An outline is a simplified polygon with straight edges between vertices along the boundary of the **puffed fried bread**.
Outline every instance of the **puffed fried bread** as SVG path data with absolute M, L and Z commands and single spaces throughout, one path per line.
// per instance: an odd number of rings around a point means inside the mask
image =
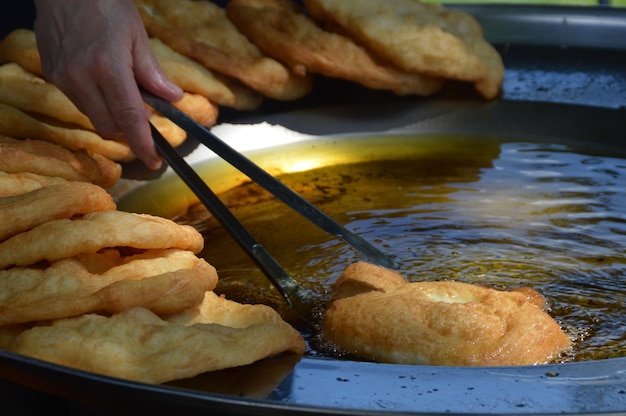
M 238 305 L 208 291 L 204 302 L 210 302 L 211 307 L 201 307 L 203 317 L 183 323 L 163 319 L 145 308 L 131 308 L 110 317 L 93 314 L 55 321 L 48 325 L 37 326 L 33 328 L 0 327 L 0 347 L 22 354 L 64 365 L 110 376 L 149 383 L 161 383 L 177 379 L 188 378 L 204 372 L 245 365 L 267 357 L 286 352 L 301 354 L 305 351 L 305 344 L 301 335 L 293 328 L 281 320 L 277 313 L 266 305 Z M 249 324 L 242 321 L 235 327 L 215 322 L 223 319 L 210 316 L 213 310 L 235 309 L 234 313 L 243 306 L 248 310 Z
M 314 73 L 353 81 L 372 89 L 389 90 L 402 95 L 413 94 L 425 96 L 440 90 L 443 84 L 443 79 L 403 71 L 394 65 L 378 61 L 365 49 L 353 42 L 350 38 L 324 30 L 302 12 L 294 2 L 286 0 L 231 0 L 226 7 L 227 15 L 246 36 L 266 54 L 288 65 L 295 72 L 303 75 Z
M 25 172 L 52 177 L 56 177 L 72 181 L 80 181 L 91 182 L 108 189 L 116 183 L 121 176 L 121 165 L 97 154 L 89 154 L 83 150 L 70 150 L 62 146 L 45 141 L 27 139 L 21 140 L 0 135 L 0 171 L 16 174 Z
M 87 182 L 76 182 L 68 181 L 47 186 L 17 195 L 0 197 L 0 242 L 20 233 L 27 231 L 52 220 L 71 218 L 76 215 L 86 214 L 90 212 L 116 209 L 116 205 L 111 195 L 101 187 Z
M 356 263 L 348 266 L 333 288 L 332 300 L 324 315 L 323 335 L 343 351 L 366 359 L 390 363 L 429 365 L 473 366 L 530 365 L 550 362 L 571 345 L 571 341 L 556 321 L 543 310 L 544 301 L 541 295 L 531 288 L 505 291 L 455 281 L 421 282 L 408 283 L 399 273 L 366 263 Z
M 7 34 L 4 38 L 0 40 L 0 64 L 11 63 L 17 63 L 31 73 L 40 77 L 43 76 L 41 65 L 41 61 L 39 52 L 37 48 L 36 37 L 34 31 L 26 28 L 18 28 Z
M 389 60 L 405 70 L 454 80 L 472 82 L 477 90 L 487 99 L 496 97 L 500 89 L 504 75 L 504 67 L 499 53 L 483 38 L 482 29 L 473 16 L 458 10 L 448 9 L 438 3 L 425 3 L 418 0 L 369 0 L 364 2 L 355 0 L 303 0 L 306 7 L 316 19 L 337 26 L 360 43 L 381 57 Z
M 303 97 L 311 91 L 312 80 L 295 74 L 275 60 L 266 56 L 243 35 L 237 29 L 227 17 L 222 8 L 208 1 L 188 0 L 178 0 L 174 3 L 169 0 L 135 0 L 149 35 L 160 40 L 178 52 L 199 62 L 210 69 L 237 79 L 267 97 L 279 100 L 292 100 Z
M 0 269 L 12 266 L 29 266 L 41 261 L 54 261 L 75 256 L 82 253 L 95 253 L 104 248 L 127 247 L 138 249 L 159 249 L 174 248 L 199 253 L 204 245 L 203 236 L 190 226 L 180 225 L 165 218 L 143 214 L 137 214 L 114 210 L 89 213 L 76 218 L 51 221 L 12 237 L 0 243 Z
M 205 291 L 214 289 L 217 282 L 217 274 L 214 268 L 204 260 L 187 251 L 174 249 L 158 250 L 149 250 L 139 254 L 125 256 L 115 249 L 108 249 L 98 253 L 90 253 L 52 262 L 48 267 L 15 267 L 0 271 L 0 325 L 17 324 L 65 318 L 93 312 L 115 314 L 132 307 L 143 307 L 162 315 L 175 313 L 198 304 L 203 300 Z
M 28 172 L 22 172 L 10 173 L 0 170 L 0 197 L 9 197 L 19 195 L 36 190 L 49 185 L 68 182 L 62 178 L 40 175 Z

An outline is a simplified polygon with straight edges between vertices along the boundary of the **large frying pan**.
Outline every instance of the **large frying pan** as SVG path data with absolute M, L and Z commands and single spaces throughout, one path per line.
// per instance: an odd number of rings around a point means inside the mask
M 66 401 L 79 410 L 119 413 L 159 413 L 268 415 L 297 414 L 375 415 L 384 414 L 622 414 L 626 411 L 626 358 L 530 367 L 489 368 L 439 367 L 390 365 L 315 358 L 280 357 L 240 369 L 205 375 L 194 381 L 155 386 L 131 382 L 79 371 L 0 351 L 0 399 L 6 412 L 27 414 L 39 399 L 48 410 L 53 406 L 66 408 Z M 507 71 L 502 97 L 488 104 L 452 90 L 433 100 L 398 98 L 330 80 L 323 81 L 313 96 L 294 104 L 267 103 L 254 114 L 223 113 L 223 121 L 240 122 L 271 121 L 297 131 L 314 134 L 381 131 L 412 124 L 416 132 L 453 132 L 509 133 L 542 139 L 592 141 L 626 150 L 626 14 L 626 10 L 512 6 L 466 6 L 483 24 L 486 36 L 502 53 Z

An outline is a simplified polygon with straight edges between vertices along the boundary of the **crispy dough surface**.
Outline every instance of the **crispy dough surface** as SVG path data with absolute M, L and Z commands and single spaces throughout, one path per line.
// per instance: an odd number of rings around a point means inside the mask
M 173 249 L 165 250 L 149 250 L 140 254 L 124 256 L 114 249 L 109 249 L 99 253 L 92 253 L 59 260 L 46 267 L 16 267 L 0 272 L 0 325 L 6 325 L 64 318 L 92 312 L 117 313 L 131 307 L 141 306 L 159 314 L 171 314 L 196 305 L 202 301 L 205 292 L 214 288 L 217 282 L 216 270 L 204 260 L 187 251 Z
M 65 183 L 54 184 L 22 194 L 8 197 L 0 197 L 0 241 L 29 230 L 37 226 L 53 220 L 70 218 L 76 215 L 97 211 L 110 210 L 116 209 L 116 205 L 111 195 L 106 192 L 102 187 L 84 182 L 63 182 Z
M 315 73 L 350 80 L 361 84 L 369 88 L 391 90 L 398 94 L 429 95 L 439 90 L 443 84 L 442 79 L 404 71 L 393 65 L 380 63 L 365 49 L 353 42 L 350 38 L 324 30 L 298 9 L 294 2 L 283 0 L 231 0 L 227 7 L 228 16 L 244 34 L 266 54 L 290 66 L 294 72 L 302 74 Z
M 15 173 L 28 172 L 45 176 L 57 177 L 72 181 L 88 181 L 106 188 L 112 187 L 121 178 L 121 165 L 97 154 L 89 154 L 83 150 L 70 150 L 57 144 L 41 140 L 20 140 L 0 135 L 0 171 Z
M 0 101 L 24 111 L 45 115 L 67 123 L 71 123 L 89 130 L 94 130 L 93 124 L 89 120 L 87 116 L 80 112 L 67 96 L 60 91 L 57 87 L 41 78 L 27 71 L 15 63 L 8 63 L 0 66 Z
M 382 57 L 390 60 L 405 70 L 456 80 L 473 82 L 477 90 L 486 98 L 494 98 L 498 93 L 504 77 L 504 69 L 500 55 L 482 36 L 482 29 L 473 17 L 461 11 L 447 9 L 436 3 L 423 3 L 417 0 L 372 0 L 365 2 L 338 0 L 304 0 L 305 5 L 317 19 L 335 24 Z
M 224 10 L 211 2 L 194 0 L 177 0 L 174 6 L 170 0 L 134 0 L 141 14 L 146 28 L 150 36 L 157 38 L 178 52 L 199 62 L 208 68 L 237 79 L 257 91 L 268 97 L 281 100 L 292 100 L 308 94 L 311 89 L 311 79 L 295 75 L 280 63 L 262 54 L 227 18 Z
M 356 263 L 346 268 L 333 290 L 333 299 L 325 314 L 323 326 L 324 335 L 344 350 L 365 358 L 383 362 L 410 364 L 484 366 L 503 365 L 530 365 L 549 362 L 572 343 L 555 321 L 543 311 L 543 298 L 533 289 L 501 291 L 460 282 L 423 282 L 407 283 L 400 274 L 367 263 Z
M 38 139 L 52 142 L 73 150 L 82 149 L 105 156 L 116 161 L 127 161 L 132 160 L 134 156 L 127 143 L 104 139 L 92 131 L 76 128 L 61 127 L 41 121 L 12 106 L 0 102 L 0 134 L 20 139 Z
M 213 73 L 210 69 L 196 61 L 174 50 L 157 38 L 150 38 L 151 45 L 163 69 L 171 80 L 187 92 L 201 95 L 219 105 L 242 110 L 251 110 L 256 108 L 262 103 L 262 96 L 249 88 L 222 75 Z
M 216 122 L 218 115 L 218 107 L 214 104 L 205 96 L 198 94 L 186 92 L 181 100 L 172 103 L 173 105 L 199 123 L 204 126 L 209 127 L 213 126 Z
M 192 321 L 185 325 L 164 320 L 144 308 L 131 308 L 109 318 L 93 314 L 55 321 L 49 326 L 39 326 L 22 332 L 14 327 L 0 328 L 0 346 L 16 352 L 56 363 L 111 376 L 151 383 L 161 383 L 172 380 L 191 377 L 204 372 L 244 365 L 283 352 L 303 353 L 305 349 L 304 341 L 297 331 L 282 321 L 258 319 L 253 312 L 250 324 L 237 327 Z M 230 301 L 217 297 L 211 300 L 214 306 Z M 206 312 L 211 313 L 212 308 L 203 308 Z M 209 315 L 202 320 L 213 321 Z M 266 307 L 260 306 L 264 312 Z
M 10 266 L 28 266 L 44 260 L 52 262 L 61 259 L 75 256 L 82 253 L 94 253 L 104 248 L 129 247 L 140 249 L 157 249 L 174 248 L 191 251 L 197 254 L 202 248 L 204 243 L 203 238 L 193 227 L 181 225 L 164 218 L 142 214 L 136 214 L 113 210 L 90 213 L 76 219 L 63 219 L 48 222 L 0 243 L 0 268 L 6 268 Z
M 23 172 L 11 173 L 0 171 L 0 197 L 4 198 L 19 195 L 45 187 L 54 184 L 64 183 L 68 181 L 58 177 L 45 176 L 27 172 Z
M 152 48 L 161 66 L 169 79 L 180 87 L 185 91 L 192 93 L 199 94 L 220 105 L 233 106 L 235 102 L 235 98 L 234 93 L 211 72 L 211 70 L 186 56 L 177 52 L 155 37 L 150 39 Z
M 35 34 L 31 29 L 19 28 L 6 35 L 0 42 L 0 64 L 11 62 L 19 63 L 19 65 L 35 75 L 42 76 L 41 61 L 37 46 Z

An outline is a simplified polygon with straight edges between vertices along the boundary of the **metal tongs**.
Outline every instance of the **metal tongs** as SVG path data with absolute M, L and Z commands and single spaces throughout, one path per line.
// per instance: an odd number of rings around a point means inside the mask
M 146 103 L 187 132 L 187 134 L 197 140 L 297 212 L 325 231 L 343 239 L 373 262 L 383 267 L 397 269 L 398 265 L 395 261 L 365 240 L 344 227 L 240 153 L 232 148 L 204 127 L 166 101 L 143 90 L 142 97 Z M 169 165 L 195 194 L 204 205 L 254 261 L 276 287 L 292 309 L 296 311 L 303 321 L 313 328 L 318 327 L 314 314 L 314 296 L 295 281 L 235 217 L 186 161 L 177 152 L 153 125 L 151 125 L 152 134 L 157 148 Z

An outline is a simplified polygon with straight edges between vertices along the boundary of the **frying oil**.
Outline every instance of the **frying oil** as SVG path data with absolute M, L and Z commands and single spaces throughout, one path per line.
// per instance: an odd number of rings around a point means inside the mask
M 342 141 L 342 151 L 369 155 L 300 172 L 280 174 L 279 179 L 338 221 L 396 259 L 401 265 L 401 273 L 410 281 L 455 280 L 505 289 L 527 286 L 535 288 L 548 300 L 548 311 L 576 342 L 574 352 L 563 360 L 601 359 L 626 355 L 626 326 L 623 319 L 626 302 L 626 160 L 619 154 L 587 145 L 479 138 L 405 136 Z M 332 285 L 348 264 L 365 258 L 341 240 L 324 233 L 253 183 L 245 183 L 219 195 L 235 215 L 297 281 L 314 292 L 322 305 L 329 299 Z M 277 308 L 286 319 L 297 323 L 280 296 L 254 264 L 203 207 L 194 205 L 177 221 L 194 224 L 207 239 L 203 256 L 216 267 L 221 278 L 216 291 L 240 302 L 265 303 Z M 329 354 L 321 348 L 311 354 Z M 306 159 L 307 152 L 300 150 L 301 158 Z

